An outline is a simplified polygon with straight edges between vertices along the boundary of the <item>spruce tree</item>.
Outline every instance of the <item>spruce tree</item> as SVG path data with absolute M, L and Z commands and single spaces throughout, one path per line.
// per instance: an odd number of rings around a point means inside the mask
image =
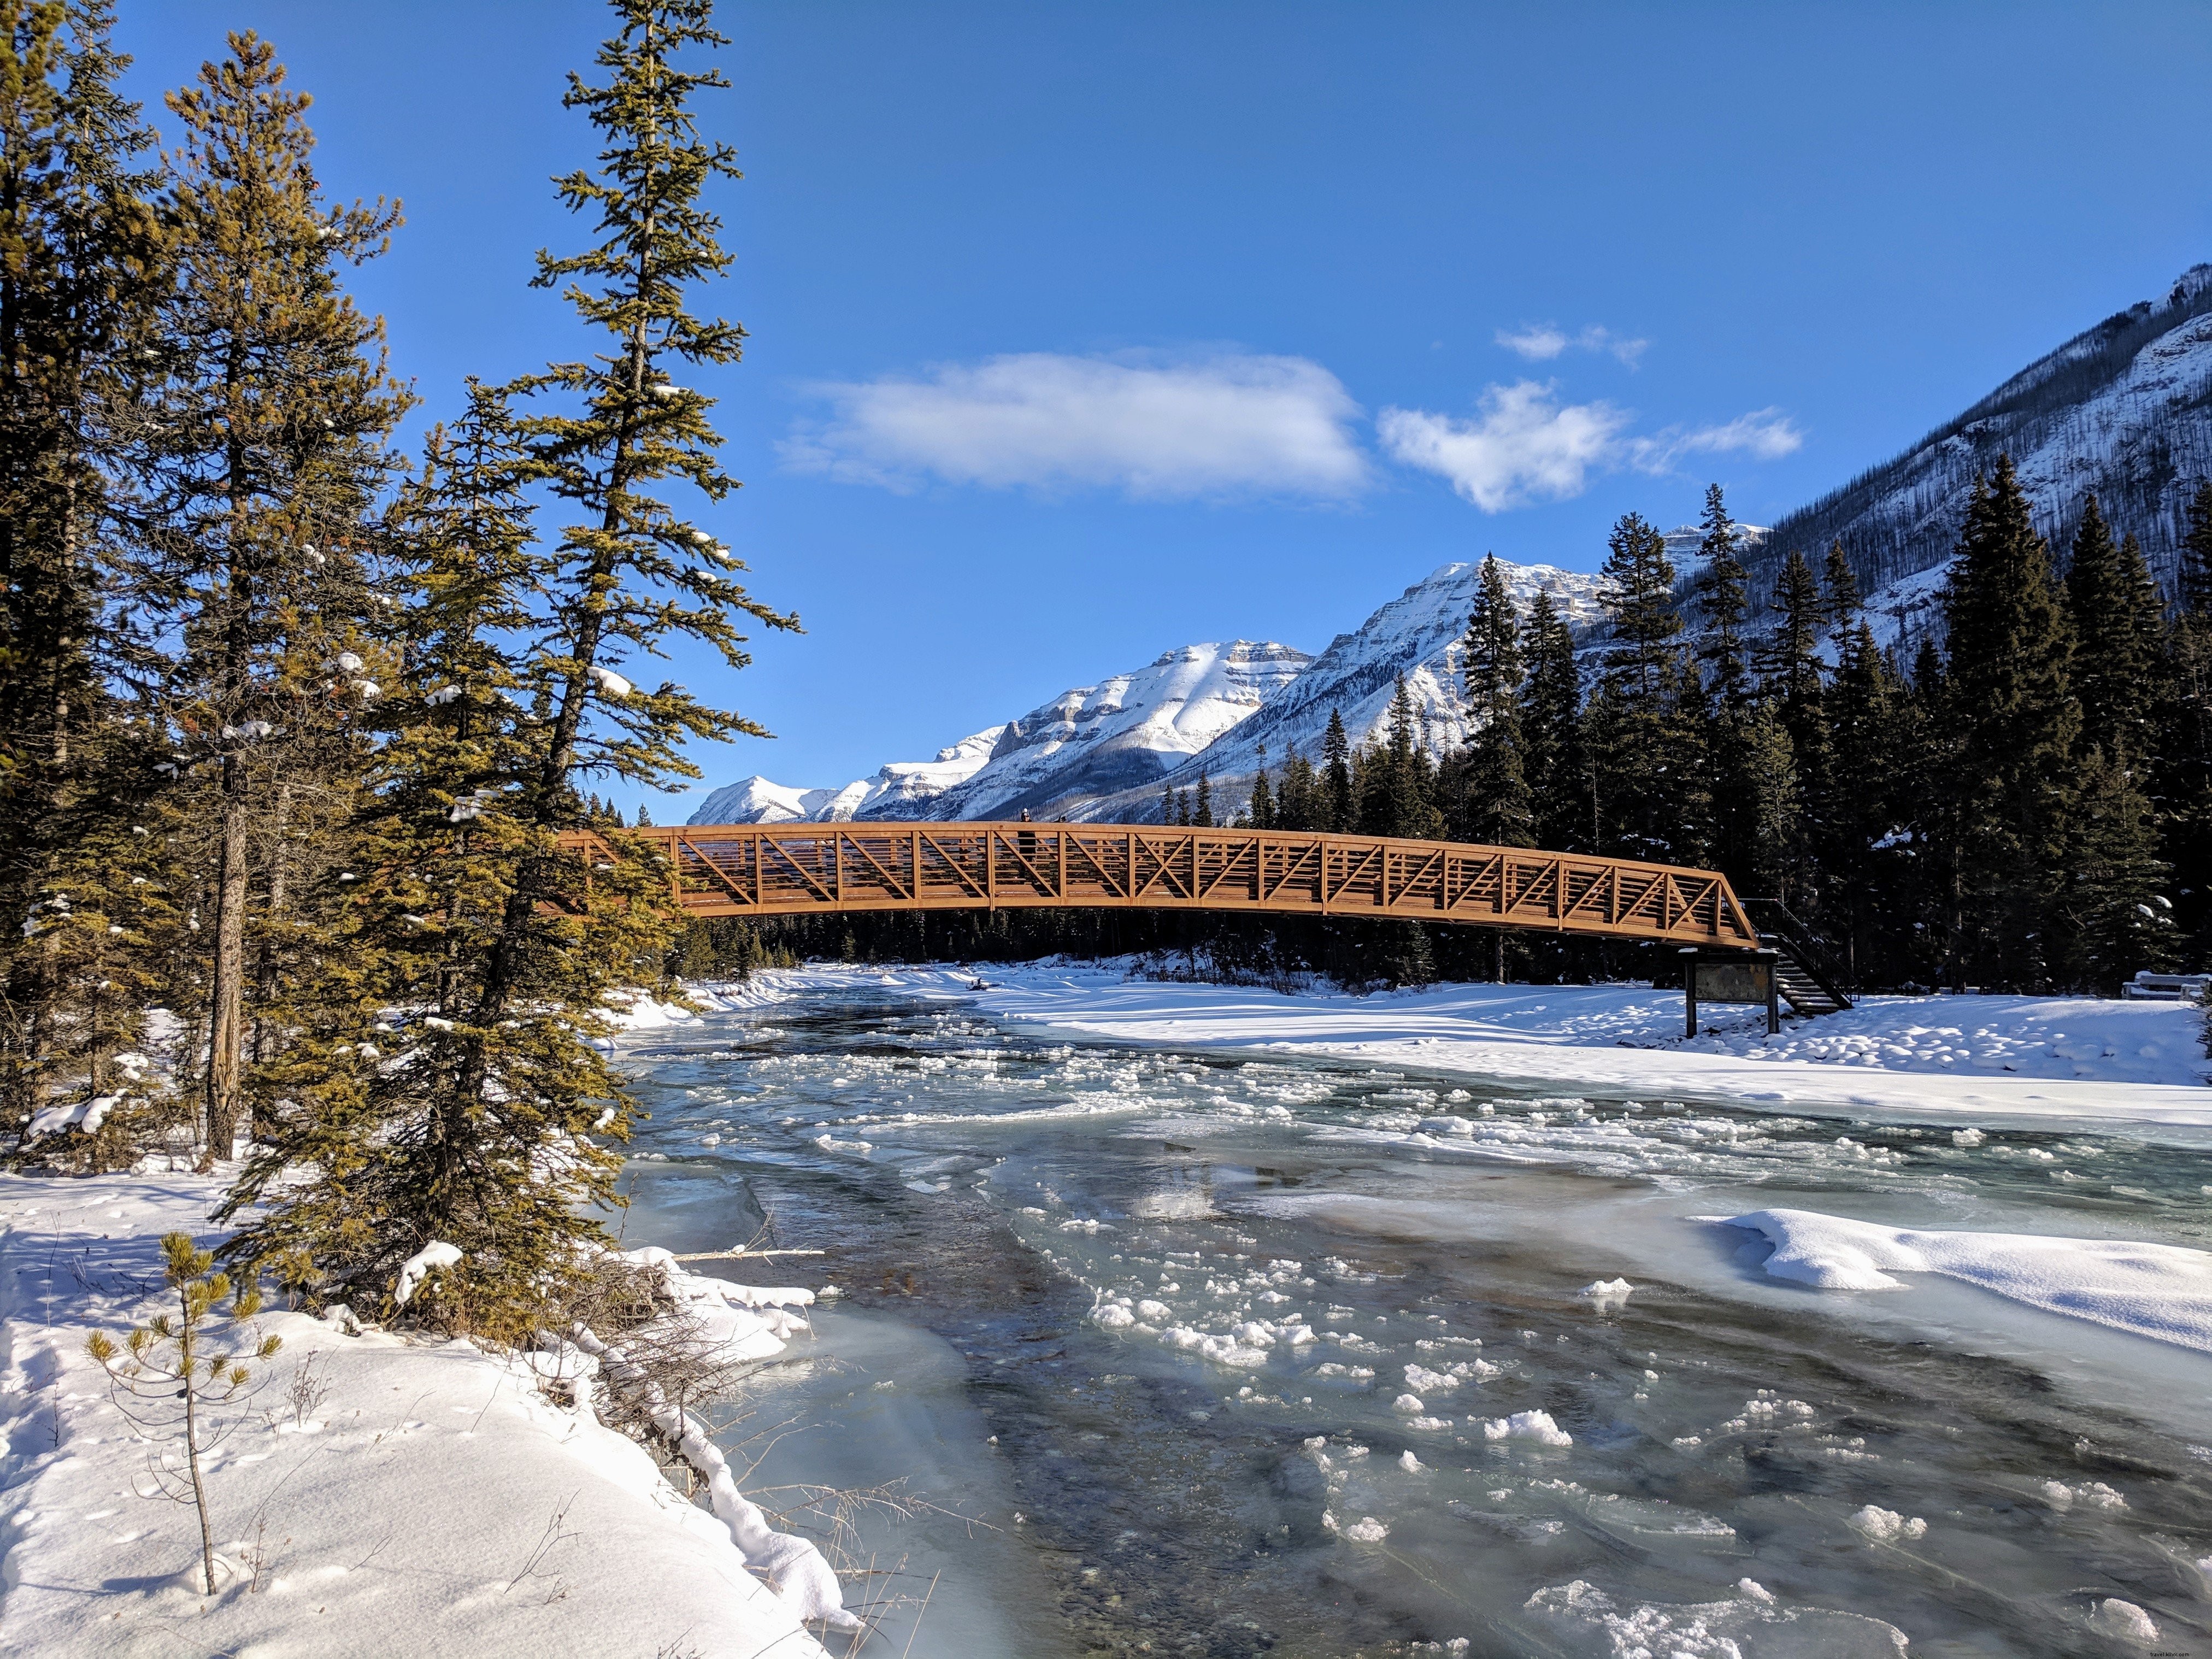
M 2162 603 L 2141 550 L 2132 534 L 2116 545 L 2093 494 L 2085 499 L 2083 516 L 2074 541 L 2064 587 L 2075 644 L 2073 689 L 2081 705 L 2081 744 L 2102 750 L 2125 770 L 2141 764 L 2156 739 L 2153 723 L 2158 696 L 2165 629 Z
M 131 580 L 174 647 L 161 696 L 206 800 L 209 1010 L 204 1095 L 207 1158 L 228 1155 L 243 1095 L 250 966 L 247 912 L 277 780 L 307 771 L 305 744 L 354 719 L 380 690 L 352 647 L 360 623 L 374 610 L 362 522 L 389 470 L 385 441 L 408 400 L 383 368 L 381 321 L 362 315 L 339 285 L 338 268 L 381 253 L 398 214 L 387 204 L 328 205 L 312 167 L 307 98 L 289 91 L 270 44 L 249 33 L 229 37 L 231 56 L 166 100 L 183 130 L 161 210 L 173 274 L 161 301 L 159 349 L 137 391 L 143 419 L 126 463 L 135 492 L 129 526 L 140 550 Z
M 398 1251 L 446 1227 L 464 1255 L 428 1316 L 497 1333 L 526 1328 L 605 1231 L 590 1209 L 612 1202 L 616 1158 L 588 1137 L 624 1135 L 631 1105 L 592 1040 L 607 1030 L 604 1000 L 673 943 L 677 929 L 657 856 L 609 825 L 585 852 L 558 840 L 584 818 L 578 780 L 611 775 L 657 788 L 696 773 L 681 744 L 758 728 L 669 683 L 645 690 L 617 670 L 677 641 L 696 641 L 743 665 L 742 619 L 795 626 L 746 593 L 727 547 L 649 489 L 672 479 L 712 504 L 735 487 L 716 461 L 708 396 L 672 379 L 670 366 L 714 367 L 738 358 L 743 331 L 690 313 L 687 290 L 727 267 L 702 191 L 736 173 L 727 149 L 699 137 L 690 100 L 723 78 L 675 60 L 720 45 L 703 0 L 614 0 L 617 30 L 598 55 L 603 85 L 573 77 L 566 100 L 601 132 L 600 166 L 557 180 L 564 202 L 592 221 L 592 244 L 572 258 L 540 254 L 537 284 L 559 287 L 605 349 L 587 361 L 556 364 L 474 403 L 483 434 L 456 447 L 445 492 L 417 505 L 424 570 L 465 572 L 500 548 L 504 585 L 462 635 L 510 654 L 482 667 L 483 703 L 467 678 L 410 684 L 424 747 L 394 740 L 386 825 L 395 848 L 447 836 L 444 860 L 389 858 L 389 890 L 362 901 L 362 927 L 380 931 L 399 972 L 415 973 L 428 947 L 413 945 L 416 927 L 458 952 L 444 1012 L 366 1045 L 405 1052 L 414 1079 L 385 1087 L 353 1035 L 380 993 L 365 982 L 306 1058 L 325 1073 L 301 1082 L 345 1156 L 378 1161 L 398 1125 L 411 1125 L 388 1181 L 407 1202 L 382 1208 L 334 1182 L 276 1190 L 276 1170 L 259 1161 L 232 1205 L 271 1195 L 272 1210 L 234 1247 L 251 1256 L 302 1248 L 376 1287 Z M 517 522 L 526 496 L 551 503 L 567 521 L 549 531 Z M 527 627 L 507 629 L 489 617 L 508 604 L 527 611 Z M 463 734 L 448 729 L 470 708 L 483 723 Z
M 1324 736 L 1320 804 L 1325 820 L 1316 827 L 1328 831 L 1345 832 L 1353 829 L 1355 812 L 1351 746 L 1339 709 L 1333 707 Z
M 1486 844 L 1518 847 L 1533 844 L 1533 814 L 1524 764 L 1520 696 L 1525 677 L 1519 623 L 1495 556 L 1486 556 L 1481 567 L 1477 597 L 1463 644 L 1462 672 L 1473 731 L 1457 793 L 1460 808 L 1453 830 L 1459 838 Z
M 1274 826 L 1288 830 L 1310 831 L 1323 828 L 1320 784 L 1310 762 L 1292 745 L 1287 750 L 1281 781 L 1276 795 Z
M 2178 935 L 2171 900 L 2163 890 L 2170 871 L 2159 854 L 2159 840 L 2149 801 L 2130 769 L 2102 747 L 2093 749 L 2075 779 L 2063 886 L 2056 904 L 2069 949 L 2069 978 L 2108 996 L 2119 994 L 2121 984 L 2138 971 L 2170 967 Z
M 103 471 L 121 424 L 137 418 L 126 386 L 131 362 L 143 350 L 160 275 L 159 243 L 148 203 L 152 184 L 136 160 L 151 137 L 115 84 L 128 63 L 111 46 L 112 7 L 92 0 L 70 6 L 7 0 L 0 5 L 0 817 L 9 828 L 0 842 L 0 1116 L 14 1124 L 70 1094 L 88 1101 L 106 1092 L 100 1060 L 127 1041 L 139 1005 L 161 1000 L 131 939 L 146 899 L 148 845 L 129 835 L 164 744 L 119 699 L 131 665 L 114 647 L 104 529 L 110 494 Z
M 2187 514 L 2187 526 L 2180 547 L 2179 598 L 2184 613 L 2212 622 L 2212 479 L 2200 480 L 2191 498 Z
M 1524 753 L 1524 772 L 1530 791 L 1534 844 L 1558 850 L 1592 850 L 1586 836 L 1588 791 L 1580 731 L 1581 686 L 1571 632 L 1547 591 L 1540 591 L 1532 604 L 1524 636 L 1528 668 L 1521 691 L 1520 726 Z
M 2065 858 L 2068 784 L 2081 718 L 2070 686 L 2072 640 L 2061 591 L 2008 459 L 2001 458 L 1993 478 L 1977 482 L 1943 599 L 1949 640 L 1944 704 L 1955 729 L 1955 761 L 1949 776 L 1960 883 L 1954 947 L 1968 967 L 1998 982 L 2029 988 L 2048 981 L 2055 971 L 2048 926 Z
M 1190 821 L 1194 827 L 1209 828 L 1215 827 L 1210 781 L 1205 769 L 1201 768 L 1195 789 L 1194 802 Z
M 1276 828 L 1276 809 L 1266 763 L 1266 747 L 1264 744 L 1259 746 L 1258 757 L 1259 762 L 1247 808 L 1250 827 L 1262 830 Z
M 1753 690 L 1742 638 L 1742 626 L 1747 610 L 1747 574 L 1738 556 L 1739 532 L 1726 508 L 1721 485 L 1708 486 L 1701 523 L 1705 531 L 1699 550 L 1705 566 L 1698 583 L 1705 629 L 1698 655 L 1707 665 L 1711 690 L 1723 711 L 1741 711 L 1750 703 Z
M 1659 531 L 1632 512 L 1616 522 L 1601 574 L 1601 596 L 1612 624 L 1613 639 L 1583 725 L 1598 803 L 1593 812 L 1595 850 L 1661 862 L 1696 863 L 1705 851 L 1701 833 L 1711 794 L 1705 776 L 1701 696 L 1694 661 L 1682 647 L 1683 624 L 1672 593 L 1674 573 Z
M 1370 746 L 1360 770 L 1357 827 L 1361 834 L 1433 840 L 1443 833 L 1443 817 L 1435 805 L 1435 777 L 1432 762 L 1419 742 L 1419 714 L 1403 676 L 1399 676 L 1390 707 L 1386 731 L 1380 742 Z
M 1839 664 L 1847 643 L 1855 632 L 1864 604 L 1857 579 L 1839 538 L 1834 540 L 1826 556 L 1823 573 L 1824 612 Z
M 1789 742 L 1767 704 L 1757 696 L 1741 631 L 1747 607 L 1746 573 L 1737 556 L 1738 532 L 1726 509 L 1721 486 L 1708 487 L 1703 522 L 1701 594 L 1705 627 L 1698 653 L 1707 677 L 1700 690 L 1710 817 L 1710 856 L 1741 891 L 1765 894 L 1781 891 L 1784 844 L 1792 828 L 1794 767 Z

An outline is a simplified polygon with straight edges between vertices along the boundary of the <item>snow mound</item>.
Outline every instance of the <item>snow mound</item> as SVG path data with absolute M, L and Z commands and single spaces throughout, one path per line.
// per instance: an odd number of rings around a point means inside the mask
M 2212 1352 L 2212 1253 L 2173 1245 L 2048 1236 L 1899 1229 L 1802 1210 L 1771 1209 L 1713 1221 L 1763 1234 L 1775 1247 L 1764 1268 L 1772 1277 L 1828 1290 L 1904 1290 L 1896 1273 L 1934 1273 L 1962 1280 L 2031 1306 L 2202 1352 Z

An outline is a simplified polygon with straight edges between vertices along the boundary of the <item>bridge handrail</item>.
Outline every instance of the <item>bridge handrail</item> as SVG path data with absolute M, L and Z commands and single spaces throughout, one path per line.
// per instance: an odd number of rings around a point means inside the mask
M 605 833 L 659 848 L 669 859 L 672 896 L 693 915 L 784 915 L 880 909 L 1131 907 L 1401 918 L 1744 949 L 1758 948 L 1758 932 L 1723 875 L 1712 871 L 1573 853 L 1319 831 L 1096 823 L 957 820 L 657 826 Z M 571 838 L 580 847 L 599 832 L 582 831 Z

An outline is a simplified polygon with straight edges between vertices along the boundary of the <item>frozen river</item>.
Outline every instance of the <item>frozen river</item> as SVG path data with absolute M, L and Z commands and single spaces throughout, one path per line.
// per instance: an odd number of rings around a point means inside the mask
M 623 1056 L 653 1115 L 635 1142 L 629 1240 L 696 1251 L 747 1238 L 770 1217 L 778 1243 L 825 1250 L 776 1278 L 842 1291 L 817 1317 L 819 1341 L 761 1376 L 725 1442 L 761 1460 L 746 1488 L 772 1509 L 808 1481 L 860 1489 L 902 1481 L 908 1514 L 861 1507 L 844 1540 L 850 1605 L 885 1610 L 867 1653 L 957 1656 L 1154 1654 L 1893 1655 L 2212 1654 L 2212 1354 L 2112 1330 L 1925 1273 L 1895 1291 L 1818 1291 L 1771 1277 L 1764 1236 L 1708 1218 L 1784 1207 L 1909 1226 L 2212 1245 L 2212 1152 L 2106 1136 L 1899 1125 L 1713 1101 L 1552 1093 L 1348 1062 L 1066 1041 L 951 1006 L 846 985 L 629 1042 Z

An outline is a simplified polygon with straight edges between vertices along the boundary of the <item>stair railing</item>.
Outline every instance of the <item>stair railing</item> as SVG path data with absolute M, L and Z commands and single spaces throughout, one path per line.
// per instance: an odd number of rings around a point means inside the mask
M 1824 942 L 1778 898 L 1743 898 L 1740 902 L 1754 927 L 1763 934 L 1784 942 L 1796 964 L 1843 1011 L 1853 1006 L 1851 997 L 1842 988 L 1843 975 L 1838 971 Z

